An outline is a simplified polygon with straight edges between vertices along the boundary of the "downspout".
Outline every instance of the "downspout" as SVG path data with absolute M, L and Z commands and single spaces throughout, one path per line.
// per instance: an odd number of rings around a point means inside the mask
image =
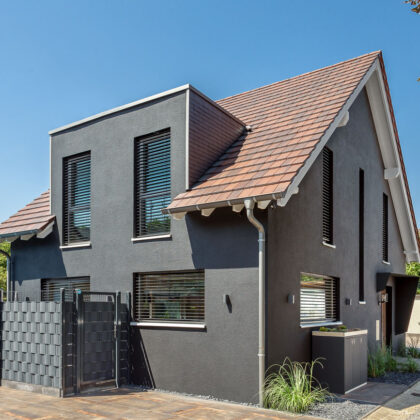
M 259 292 L 259 328 L 258 349 L 259 371 L 259 405 L 263 407 L 264 386 L 265 378 L 265 230 L 263 224 L 255 218 L 253 211 L 255 203 L 252 199 L 246 199 L 244 203 L 246 210 L 247 217 L 250 223 L 255 226 L 258 231 L 259 253 L 259 268 L 258 272 Z
M 4 255 L 6 257 L 7 261 L 7 273 L 6 292 L 6 299 L 9 300 L 9 295 L 11 291 L 10 289 L 11 277 L 11 272 L 12 266 L 11 257 L 6 251 L 0 250 L 0 254 Z

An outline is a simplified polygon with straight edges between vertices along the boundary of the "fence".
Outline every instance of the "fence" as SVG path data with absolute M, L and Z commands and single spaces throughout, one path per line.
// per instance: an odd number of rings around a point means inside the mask
M 114 384 L 118 386 L 129 381 L 129 332 L 130 294 L 126 294 L 122 303 L 120 293 L 75 292 L 70 301 L 62 288 L 59 302 L 33 301 L 9 301 L 0 303 L 1 323 L 1 352 L 2 356 L 1 371 L 2 385 L 26 389 L 58 396 L 71 395 L 93 387 Z M 19 299 L 16 294 L 13 299 Z

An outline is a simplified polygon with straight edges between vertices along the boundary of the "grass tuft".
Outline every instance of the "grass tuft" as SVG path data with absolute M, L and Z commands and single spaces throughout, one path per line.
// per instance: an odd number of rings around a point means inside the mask
M 313 376 L 313 369 L 316 364 L 322 365 L 319 360 L 304 363 L 294 362 L 286 358 L 282 365 L 276 365 L 271 368 L 278 368 L 276 371 L 267 376 L 265 383 L 264 398 L 264 407 L 273 409 L 289 411 L 295 413 L 301 413 L 307 411 L 313 404 L 325 401 L 327 396 L 330 395 L 327 389 L 321 387 L 319 383 Z

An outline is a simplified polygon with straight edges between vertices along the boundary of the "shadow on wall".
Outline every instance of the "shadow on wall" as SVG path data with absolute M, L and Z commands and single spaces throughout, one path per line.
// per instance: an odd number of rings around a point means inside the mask
M 39 286 L 37 284 L 35 289 L 31 281 L 38 281 L 42 278 L 49 278 L 66 277 L 66 272 L 61 251 L 57 226 L 55 225 L 52 233 L 44 239 L 33 238 L 27 241 L 17 240 L 12 243 L 13 272 L 12 275 L 16 288 L 22 291 L 26 290 L 31 291 L 36 290 Z
M 155 383 L 149 362 L 143 340 L 142 339 L 141 333 L 139 328 L 131 328 L 130 353 L 130 361 L 131 368 L 130 377 L 133 384 L 147 388 L 155 388 Z
M 209 269 L 219 269 L 246 268 L 258 266 L 258 237 L 257 230 L 249 222 L 243 211 L 240 213 L 235 213 L 229 208 L 221 208 L 216 210 L 208 217 L 204 217 L 198 212 L 194 212 L 186 215 L 186 224 L 191 245 L 193 262 L 195 267 Z M 261 212 L 256 212 L 256 217 L 265 223 L 266 219 L 266 215 Z

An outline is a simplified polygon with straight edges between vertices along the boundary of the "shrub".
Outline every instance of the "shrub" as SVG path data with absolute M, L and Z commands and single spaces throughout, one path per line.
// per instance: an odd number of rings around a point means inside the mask
M 419 344 L 419 339 L 416 337 L 410 336 L 409 346 L 405 348 L 407 356 L 410 356 L 414 358 L 420 358 L 420 351 L 418 350 Z
M 402 342 L 400 342 L 397 353 L 399 357 L 406 357 L 407 355 L 407 349 L 404 343 Z
M 392 355 L 392 349 L 391 347 L 387 347 L 383 349 L 384 354 L 385 368 L 386 371 L 396 371 L 397 369 L 397 362 L 393 356 Z
M 401 364 L 402 369 L 401 370 L 405 372 L 407 372 L 414 373 L 418 371 L 418 366 L 416 362 L 414 361 L 412 357 L 408 357 L 407 362 Z
M 383 346 L 377 348 L 374 353 L 369 353 L 368 358 L 368 376 L 375 378 L 383 375 L 389 371 L 397 371 L 397 362 L 394 358 L 392 354 L 392 347 Z
M 264 398 L 264 406 L 271 409 L 284 410 L 296 413 L 301 413 L 306 411 L 315 403 L 324 401 L 329 394 L 327 390 L 321 387 L 319 383 L 313 376 L 313 369 L 316 364 L 322 365 L 318 359 L 309 363 L 292 362 L 290 359 L 286 358 L 282 365 L 276 365 L 271 368 L 278 368 L 278 371 L 274 372 L 267 376 L 265 383 Z

